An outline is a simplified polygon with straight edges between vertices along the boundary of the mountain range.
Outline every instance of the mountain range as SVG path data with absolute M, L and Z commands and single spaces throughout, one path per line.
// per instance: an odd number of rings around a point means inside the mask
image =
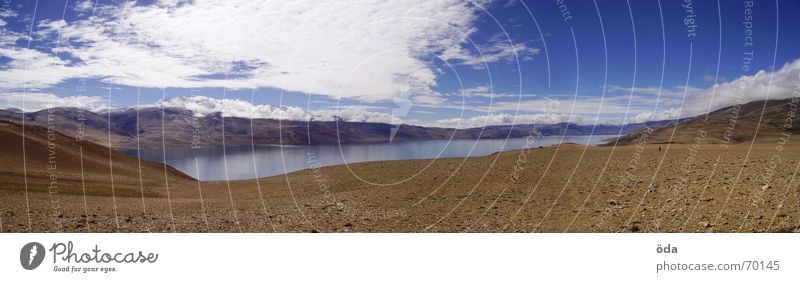
M 422 140 L 461 139 L 494 139 L 526 137 L 535 132 L 543 136 L 556 135 L 615 135 L 632 133 L 648 127 L 657 128 L 675 124 L 673 120 L 621 125 L 580 125 L 575 123 L 502 125 L 463 129 L 428 127 L 409 125 L 395 125 L 384 123 L 338 121 L 307 121 L 230 117 L 223 117 L 220 112 L 201 114 L 179 107 L 143 107 L 139 109 L 124 109 L 99 113 L 77 108 L 60 107 L 26 113 L 13 109 L 0 110 L 0 119 L 52 128 L 59 133 L 115 148 L 187 148 L 191 147 L 263 145 L 304 145 Z M 389 139 L 393 129 L 397 132 Z
M 764 100 L 726 107 L 706 114 L 688 118 L 616 125 L 581 125 L 573 123 L 501 125 L 462 129 L 431 127 L 368 122 L 336 121 L 307 121 L 258 118 L 225 117 L 219 112 L 200 114 L 188 109 L 179 107 L 148 107 L 110 111 L 99 113 L 77 108 L 61 107 L 26 113 L 16 109 L 0 110 L 0 119 L 20 123 L 49 127 L 63 134 L 114 148 L 188 148 L 192 147 L 270 145 L 305 145 L 451 139 L 497 139 L 526 137 L 534 133 L 545 136 L 572 135 L 622 135 L 606 145 L 623 145 L 635 143 L 645 139 L 651 144 L 684 143 L 696 143 L 696 137 L 703 135 L 702 143 L 740 143 L 755 140 L 760 142 L 785 138 L 784 134 L 797 134 L 800 130 L 800 125 L 793 122 L 797 111 L 797 98 L 778 100 Z M 393 130 L 397 131 L 390 141 L 390 136 Z

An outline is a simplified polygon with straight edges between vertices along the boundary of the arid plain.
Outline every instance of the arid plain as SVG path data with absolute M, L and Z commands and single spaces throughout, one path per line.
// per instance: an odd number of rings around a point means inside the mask
M 796 174 L 800 165 L 800 142 L 775 136 L 763 142 L 732 144 L 704 144 L 705 138 L 683 140 L 687 144 L 649 144 L 645 135 L 624 146 L 584 146 L 572 144 L 503 152 L 481 157 L 426 160 L 371 162 L 310 169 L 273 177 L 239 181 L 197 181 L 165 165 L 136 159 L 93 143 L 82 141 L 35 126 L 26 126 L 24 148 L 21 125 L 11 122 L 1 122 L 0 132 L 3 161 L 0 178 L 0 213 L 2 232 L 452 232 L 793 232 L 800 226 L 800 198 Z

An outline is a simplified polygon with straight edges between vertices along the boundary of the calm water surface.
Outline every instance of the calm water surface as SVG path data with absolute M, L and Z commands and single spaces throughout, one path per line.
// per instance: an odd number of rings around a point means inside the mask
M 305 169 L 314 166 L 323 166 L 372 161 L 444 158 L 482 156 L 500 151 L 520 149 L 530 146 L 525 138 L 508 139 L 458 140 L 431 140 L 384 143 L 302 146 L 258 146 L 254 149 L 250 146 L 241 147 L 182 149 L 170 149 L 122 150 L 127 154 L 148 160 L 165 163 L 191 176 L 201 180 L 233 180 L 272 176 Z M 568 142 L 589 145 L 595 145 L 608 138 L 616 137 L 616 135 L 596 135 L 592 136 L 551 136 L 540 137 L 532 147 L 545 146 Z

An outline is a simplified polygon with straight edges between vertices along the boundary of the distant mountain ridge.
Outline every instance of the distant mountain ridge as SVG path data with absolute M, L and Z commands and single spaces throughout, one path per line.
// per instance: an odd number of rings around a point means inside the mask
M 21 123 L 24 117 L 25 123 L 44 127 L 53 126 L 55 131 L 107 146 L 121 148 L 182 148 L 215 146 L 272 145 L 276 144 L 293 145 L 307 145 L 349 143 L 390 142 L 389 137 L 395 125 L 384 123 L 337 121 L 302 121 L 267 119 L 252 119 L 236 117 L 223 117 L 220 111 L 199 116 L 194 112 L 184 108 L 171 107 L 167 108 L 147 107 L 139 109 L 127 109 L 97 113 L 77 108 L 55 108 L 26 113 L 16 110 L 0 110 L 0 119 Z M 653 122 L 618 125 L 580 125 L 572 123 L 545 124 L 539 125 L 527 124 L 511 126 L 507 125 L 490 126 L 479 128 L 458 129 L 401 125 L 392 141 L 459 139 L 494 139 L 527 137 L 535 130 L 542 135 L 614 135 L 631 133 L 647 127 L 654 128 L 672 125 L 676 121 L 653 121 Z
M 767 142 L 776 141 L 789 135 L 800 133 L 800 121 L 796 120 L 800 112 L 799 100 L 795 98 L 777 100 L 765 100 L 749 102 L 744 104 L 731 106 L 716 110 L 706 114 L 687 119 L 674 127 L 670 126 L 654 129 L 651 133 L 639 132 L 633 132 L 618 138 L 617 145 L 623 145 L 635 143 L 643 140 L 651 144 L 679 143 L 686 144 L 693 143 L 698 140 L 705 144 L 732 144 L 755 141 L 760 142 Z M 701 134 L 705 136 L 697 139 Z M 607 144 L 614 145 L 613 141 Z

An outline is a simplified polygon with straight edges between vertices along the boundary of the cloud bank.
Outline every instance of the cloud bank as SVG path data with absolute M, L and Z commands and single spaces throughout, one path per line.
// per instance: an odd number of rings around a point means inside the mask
M 50 52 L 13 45 L 16 40 L 25 40 L 26 36 L 19 34 L 0 48 L 0 55 L 11 60 L 0 73 L 0 89 L 48 88 L 71 78 L 98 78 L 106 82 L 142 87 L 176 87 L 187 88 L 210 87 L 247 88 L 271 87 L 291 91 L 361 99 L 366 101 L 389 100 L 405 91 L 424 96 L 431 93 L 440 72 L 431 63 L 431 57 L 449 60 L 456 64 L 477 65 L 512 59 L 515 54 L 534 54 L 539 51 L 521 44 L 496 39 L 483 46 L 471 46 L 470 35 L 476 32 L 472 24 L 480 11 L 474 2 L 458 0 L 427 1 L 418 0 L 371 1 L 301 0 L 293 1 L 271 0 L 201 0 L 189 1 L 161 0 L 148 5 L 126 1 L 120 4 L 102 4 L 92 8 L 90 1 L 79 2 L 75 7 L 86 18 L 72 21 L 42 21 L 37 23 L 33 40 L 52 43 Z M 485 50 L 483 56 L 472 49 Z
M 81 108 L 96 112 L 109 109 L 107 99 L 99 96 L 74 96 L 60 97 L 50 93 L 28 92 L 30 93 L 20 92 L 9 92 L 7 93 L 0 93 L 0 108 L 7 109 L 13 108 L 21 110 L 25 112 L 32 112 L 57 107 L 70 107 Z
M 486 125 L 497 125 L 571 122 L 579 124 L 611 124 L 634 123 L 690 117 L 739 103 L 769 99 L 782 99 L 794 97 L 800 90 L 800 59 L 786 64 L 774 72 L 760 71 L 750 76 L 743 76 L 730 82 L 722 83 L 706 89 L 680 86 L 661 90 L 651 87 L 628 88 L 609 85 L 608 92 L 633 92 L 633 96 L 620 95 L 603 98 L 595 97 L 579 97 L 574 101 L 570 99 L 550 100 L 533 95 L 528 96 L 520 102 L 497 102 L 491 107 L 467 107 L 471 110 L 487 113 L 476 116 L 431 120 L 421 120 L 408 117 L 395 117 L 385 112 L 376 112 L 372 107 L 356 106 L 344 106 L 313 110 L 289 106 L 255 105 L 247 101 L 232 99 L 217 99 L 201 96 L 170 98 L 148 106 L 181 107 L 191 110 L 199 115 L 221 112 L 225 117 L 264 118 L 291 120 L 313 120 L 330 121 L 338 119 L 361 122 L 401 123 L 425 126 L 460 128 L 480 127 Z M 60 97 L 50 93 L 34 92 L 8 92 L 0 94 L 0 108 L 15 108 L 27 111 L 35 111 L 53 107 L 79 107 L 95 111 L 109 110 L 107 98 L 100 96 L 76 96 Z M 489 89 L 483 86 L 464 90 L 471 96 L 489 95 Z M 627 118 L 606 116 L 620 113 L 626 114 Z M 417 103 L 411 106 L 424 106 L 420 109 L 428 108 L 425 103 Z M 661 93 L 657 107 L 653 101 Z M 627 107 L 628 99 L 632 99 L 631 107 Z M 686 94 L 685 102 L 681 103 L 685 90 Z M 514 114 L 518 108 L 520 114 Z M 413 110 L 418 113 L 425 110 Z
M 183 96 L 163 100 L 151 105 L 145 105 L 141 107 L 170 107 L 187 109 L 193 111 L 196 116 L 200 117 L 215 113 L 221 113 L 223 117 L 229 117 L 290 120 L 306 121 L 310 120 L 325 121 L 334 121 L 338 119 L 355 122 L 368 122 L 391 123 L 391 114 L 368 111 L 366 107 L 348 106 L 329 109 L 309 110 L 300 107 L 288 106 L 259 105 L 238 99 L 218 99 L 201 96 Z

